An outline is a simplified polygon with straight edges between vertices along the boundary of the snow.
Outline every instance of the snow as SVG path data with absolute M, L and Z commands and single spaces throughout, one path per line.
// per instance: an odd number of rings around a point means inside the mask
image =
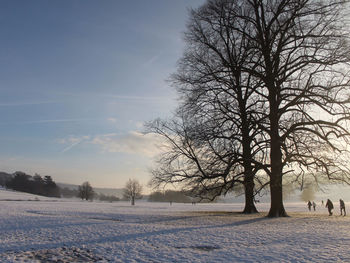
M 128 202 L 105 203 L 99 202 L 85 202 L 77 200 L 44 198 L 0 189 L 0 262 L 350 262 L 350 217 L 340 217 L 338 200 L 334 200 L 335 208 L 333 216 L 328 216 L 327 210 L 318 203 L 316 212 L 308 211 L 305 203 L 286 203 L 285 206 L 290 218 L 266 218 L 265 215 L 269 208 L 269 203 L 256 204 L 261 214 L 253 215 L 244 215 L 237 213 L 243 209 L 243 204 L 180 204 L 137 202 L 133 208 Z

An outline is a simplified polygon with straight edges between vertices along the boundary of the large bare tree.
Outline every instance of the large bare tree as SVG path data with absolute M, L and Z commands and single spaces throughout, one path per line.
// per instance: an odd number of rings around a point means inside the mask
M 263 148 L 270 154 L 270 160 L 262 166 L 270 178 L 271 205 L 269 216 L 285 216 L 282 193 L 282 177 L 289 173 L 305 175 L 305 170 L 317 177 L 324 175 L 329 179 L 349 182 L 349 173 L 346 165 L 339 156 L 347 150 L 346 146 L 349 135 L 347 127 L 349 116 L 349 56 L 348 33 L 344 13 L 347 1 L 279 0 L 250 0 L 242 2 L 236 2 L 225 0 L 212 0 L 205 5 L 207 19 L 217 19 L 213 14 L 219 10 L 223 15 L 215 22 L 223 27 L 222 34 L 227 35 L 227 31 L 232 36 L 243 35 L 238 39 L 247 39 L 249 43 L 249 51 L 240 71 L 254 79 L 260 88 L 252 87 L 248 90 L 260 96 L 255 101 L 262 117 L 256 123 L 269 137 L 269 147 Z M 231 21 L 239 21 L 228 25 L 223 23 L 225 15 L 229 16 Z M 221 50 L 221 42 L 214 41 L 215 48 Z
M 234 156 L 241 156 L 242 163 L 235 162 L 234 166 L 227 166 L 234 175 L 239 170 L 245 172 L 245 178 L 255 177 L 257 171 L 264 171 L 269 177 L 271 200 L 270 217 L 283 216 L 287 215 L 283 205 L 282 182 L 284 175 L 292 176 L 302 185 L 305 176 L 312 175 L 314 179 L 325 178 L 337 181 L 350 182 L 349 170 L 344 158 L 349 151 L 346 146 L 350 135 L 348 129 L 350 98 L 349 90 L 350 76 L 349 71 L 350 53 L 348 41 L 349 34 L 344 12 L 348 10 L 347 1 L 333 0 L 326 1 L 308 0 L 252 0 L 242 1 L 220 0 L 209 0 L 201 8 L 192 11 L 185 38 L 187 45 L 177 73 L 174 78 L 182 100 L 180 107 L 189 117 L 198 120 L 201 125 L 205 124 L 206 130 L 213 131 L 211 141 L 231 140 L 230 145 L 235 146 L 228 152 Z M 201 180 L 193 183 L 203 184 Z M 217 123 L 210 127 L 208 123 Z M 268 139 L 266 146 L 265 135 Z
M 349 58 L 348 33 L 345 28 L 346 22 L 343 11 L 346 10 L 345 1 L 281 0 L 266 1 L 256 0 L 249 0 L 244 7 L 245 13 L 242 19 L 250 21 L 253 31 L 249 32 L 250 40 L 257 52 L 256 62 L 260 62 L 259 67 L 247 67 L 247 71 L 252 75 L 262 80 L 264 84 L 260 93 L 262 97 L 268 104 L 269 109 L 266 115 L 269 123 L 260 126 L 270 135 L 270 179 L 271 205 L 269 216 L 282 216 L 286 215 L 283 205 L 282 192 L 282 176 L 289 171 L 286 166 L 296 162 L 302 170 L 308 169 L 319 175 L 325 173 L 331 179 L 349 181 L 347 169 L 339 169 L 335 164 L 339 159 L 334 156 L 346 150 L 336 138 L 347 139 L 349 135 L 346 125 L 349 118 Z
M 245 65 L 254 63 L 255 51 L 250 46 L 249 39 L 243 34 L 238 33 L 231 29 L 236 27 L 248 32 L 248 21 L 241 21 L 233 16 L 240 11 L 240 7 L 232 1 L 228 9 L 227 2 L 216 2 L 192 11 L 187 31 L 185 35 L 186 49 L 182 58 L 179 62 L 179 68 L 177 73 L 173 75 L 172 79 L 180 94 L 182 99 L 177 116 L 180 122 L 163 124 L 161 128 L 159 124 L 154 131 L 166 137 L 173 146 L 172 151 L 174 155 L 161 158 L 160 163 L 165 163 L 169 170 L 163 165 L 161 170 L 156 170 L 154 181 L 166 183 L 180 180 L 199 195 L 207 194 L 213 198 L 232 190 L 237 183 L 242 183 L 245 191 L 245 207 L 243 212 L 248 213 L 257 212 L 254 202 L 254 196 L 256 192 L 254 178 L 258 171 L 263 168 L 261 164 L 266 156 L 264 150 L 266 143 L 263 132 L 259 129 L 256 123 L 261 121 L 259 111 L 256 107 L 259 97 L 255 91 L 260 87 L 261 81 L 252 77 L 243 70 Z M 192 169 L 182 167 L 174 170 L 174 164 L 184 164 L 183 158 L 193 165 Z M 167 135 L 166 130 L 172 134 L 180 135 L 177 141 Z M 182 158 L 182 162 L 174 162 L 176 156 Z M 179 155 L 179 150 L 186 150 Z

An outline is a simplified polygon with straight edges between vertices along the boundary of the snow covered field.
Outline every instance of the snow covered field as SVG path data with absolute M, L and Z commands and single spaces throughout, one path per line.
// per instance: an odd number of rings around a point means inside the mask
M 291 217 L 270 219 L 264 217 L 270 204 L 258 204 L 258 208 L 261 213 L 257 215 L 241 215 L 242 204 L 177 204 L 138 202 L 134 208 L 125 202 L 108 203 L 88 202 L 67 199 L 63 200 L 40 197 L 36 197 L 32 195 L 0 190 L 0 262 L 350 262 L 350 216 L 340 217 L 338 200 L 333 200 L 335 204 L 334 216 L 328 216 L 326 209 L 319 204 L 315 213 L 307 211 L 305 203 L 285 203 L 286 209 Z

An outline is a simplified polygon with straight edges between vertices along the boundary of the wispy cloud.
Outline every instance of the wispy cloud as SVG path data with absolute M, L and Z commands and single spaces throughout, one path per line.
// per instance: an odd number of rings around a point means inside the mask
M 150 66 L 160 58 L 163 53 L 161 50 L 160 52 L 159 52 L 148 60 L 143 64 L 143 67 L 148 67 Z
M 63 139 L 59 139 L 58 142 L 64 144 L 68 144 L 68 146 L 62 150 L 62 153 L 66 152 L 70 150 L 74 147 L 83 142 L 84 141 L 88 141 L 90 138 L 90 136 L 84 136 L 78 137 L 70 136 L 70 137 Z
M 65 139 L 58 140 L 58 142 L 63 144 L 67 144 L 68 146 L 62 150 L 62 153 L 66 152 L 70 150 L 74 147 L 78 145 L 83 143 L 96 145 L 101 148 L 103 152 L 116 153 L 120 153 L 135 154 L 144 156 L 149 157 L 153 157 L 161 152 L 161 148 L 158 146 L 162 144 L 162 139 L 158 135 L 154 134 L 144 134 L 136 131 L 132 131 L 126 134 L 119 134 L 115 133 L 105 134 L 93 136 L 85 136 L 77 137 L 71 136 Z
M 67 147 L 62 150 L 62 153 L 66 152 L 72 149 L 72 148 L 82 142 L 80 141 L 76 141 L 78 142 L 73 143 Z
M 161 142 L 160 137 L 154 134 L 143 134 L 139 132 L 133 131 L 123 135 L 112 134 L 100 135 L 95 137 L 92 141 L 92 143 L 101 147 L 104 152 L 117 152 L 122 153 L 137 154 L 149 157 L 155 156 L 155 155 L 159 154 L 160 150 L 158 146 Z

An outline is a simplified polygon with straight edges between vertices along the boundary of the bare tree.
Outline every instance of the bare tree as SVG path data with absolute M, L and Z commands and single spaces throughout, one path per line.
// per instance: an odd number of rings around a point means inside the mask
M 243 71 L 245 65 L 252 63 L 252 55 L 249 40 L 245 35 L 236 33 L 232 28 L 238 27 L 246 31 L 248 23 L 232 17 L 234 13 L 240 11 L 238 6 L 234 3 L 216 1 L 191 12 L 191 17 L 185 37 L 187 46 L 183 56 L 179 63 L 179 69 L 172 79 L 180 94 L 182 99 L 177 115 L 179 121 L 164 123 L 156 127 L 153 131 L 165 137 L 169 143 L 173 145 L 168 156 L 163 156 L 159 162 L 164 164 L 161 169 L 154 171 L 154 182 L 159 183 L 172 183 L 180 181 L 193 192 L 202 197 L 209 195 L 211 199 L 233 190 L 234 186 L 239 182 L 244 185 L 246 199 L 244 213 L 250 213 L 257 212 L 254 202 L 256 191 L 254 179 L 258 171 L 263 167 L 261 163 L 266 157 L 263 150 L 267 145 L 264 135 L 256 124 L 260 117 L 256 108 L 258 97 L 255 90 L 260 87 L 260 82 L 253 78 L 247 73 Z M 179 164 L 188 166 L 174 168 Z
M 92 187 L 89 182 L 84 182 L 83 184 L 78 187 L 78 197 L 79 197 L 83 200 L 92 200 L 94 196 L 94 192 Z
M 254 0 L 237 3 L 224 0 L 220 1 L 208 1 L 206 10 L 225 10 L 224 14 L 230 14 L 233 20 L 237 19 L 242 26 L 229 25 L 228 29 L 249 39 L 251 57 L 242 64 L 243 71 L 260 83 L 260 88 L 253 91 L 259 95 L 258 108 L 263 109 L 260 121 L 255 123 L 269 136 L 269 147 L 265 148 L 270 156 L 270 161 L 264 164 L 263 168 L 270 178 L 271 207 L 268 216 L 286 216 L 282 195 L 282 177 L 288 174 L 301 175 L 311 174 L 318 178 L 324 174 L 329 179 L 349 182 L 349 170 L 346 163 L 342 162 L 341 154 L 348 151 L 346 147 L 349 136 L 347 128 L 349 116 L 349 56 L 348 33 L 344 19 L 345 1 L 328 1 L 324 2 L 308 0 L 280 0 L 268 1 Z M 206 13 L 208 19 L 212 18 L 212 13 Z M 217 23 L 221 25 L 224 19 L 220 18 Z M 222 34 L 228 34 L 225 29 Z
M 137 180 L 133 179 L 129 179 L 127 182 L 123 191 L 123 197 L 131 201 L 131 205 L 135 205 L 135 199 L 138 199 L 142 198 L 142 186 Z
M 248 65 L 247 72 L 261 80 L 263 84 L 260 93 L 263 101 L 269 105 L 266 114 L 268 121 L 260 127 L 270 135 L 270 169 L 268 173 L 270 178 L 271 206 L 268 216 L 286 216 L 282 195 L 282 177 L 289 172 L 296 172 L 294 166 L 290 171 L 287 166 L 296 162 L 301 171 L 310 170 L 314 171 L 314 175 L 326 174 L 329 179 L 349 181 L 349 172 L 334 165 L 339 159 L 334 156 L 346 150 L 336 138 L 347 140 L 349 133 L 345 127 L 349 116 L 349 47 L 347 43 L 348 34 L 343 13 L 346 1 L 279 0 L 269 1 L 252 0 L 246 2 L 244 20 L 250 21 L 253 34 L 249 33 L 251 43 L 258 54 L 255 62 L 260 62 L 258 67 L 253 68 Z
M 192 11 L 186 35 L 187 46 L 179 65 L 179 69 L 174 78 L 183 102 L 180 106 L 189 117 L 200 119 L 202 123 L 217 123 L 216 138 L 203 141 L 213 143 L 224 139 L 231 139 L 231 145 L 242 145 L 241 150 L 232 148 L 224 158 L 217 156 L 230 172 L 225 173 L 238 175 L 240 170 L 249 178 L 249 165 L 255 172 L 264 171 L 270 179 L 271 206 L 269 216 L 287 216 L 283 205 L 282 180 L 285 176 L 295 177 L 298 182 L 302 184 L 305 176 L 312 175 L 314 179 L 323 178 L 350 183 L 349 169 L 344 157 L 348 151 L 346 147 L 350 135 L 347 128 L 350 109 L 349 89 L 350 77 L 349 71 L 350 53 L 347 26 L 344 16 L 347 1 L 335 0 L 324 1 L 306 0 L 250 0 L 244 1 L 210 0 L 200 8 Z M 191 135 L 187 139 L 179 138 L 185 147 L 175 141 L 173 150 L 182 148 L 179 154 L 170 156 L 168 160 L 173 162 L 178 156 L 185 157 L 195 164 L 195 169 L 189 170 L 182 158 L 178 162 L 178 169 L 172 170 L 174 166 L 163 166 L 155 176 L 171 183 L 170 178 L 177 178 L 174 182 L 189 182 L 205 189 L 209 189 L 207 183 L 215 188 L 215 179 L 220 178 L 230 186 L 234 180 L 229 180 L 219 171 L 224 171 L 223 166 L 217 172 L 201 169 L 200 162 L 189 153 L 198 158 L 198 154 L 193 150 L 202 151 Z M 233 166 L 228 156 L 241 156 L 241 161 Z M 185 131 L 194 131 L 186 126 L 179 129 L 178 136 Z M 202 173 L 209 180 L 203 181 L 203 176 L 189 177 Z M 217 151 L 208 144 L 212 153 Z M 178 177 L 180 170 L 183 180 Z M 171 142 L 172 135 L 167 135 Z M 266 146 L 265 135 L 268 139 Z

